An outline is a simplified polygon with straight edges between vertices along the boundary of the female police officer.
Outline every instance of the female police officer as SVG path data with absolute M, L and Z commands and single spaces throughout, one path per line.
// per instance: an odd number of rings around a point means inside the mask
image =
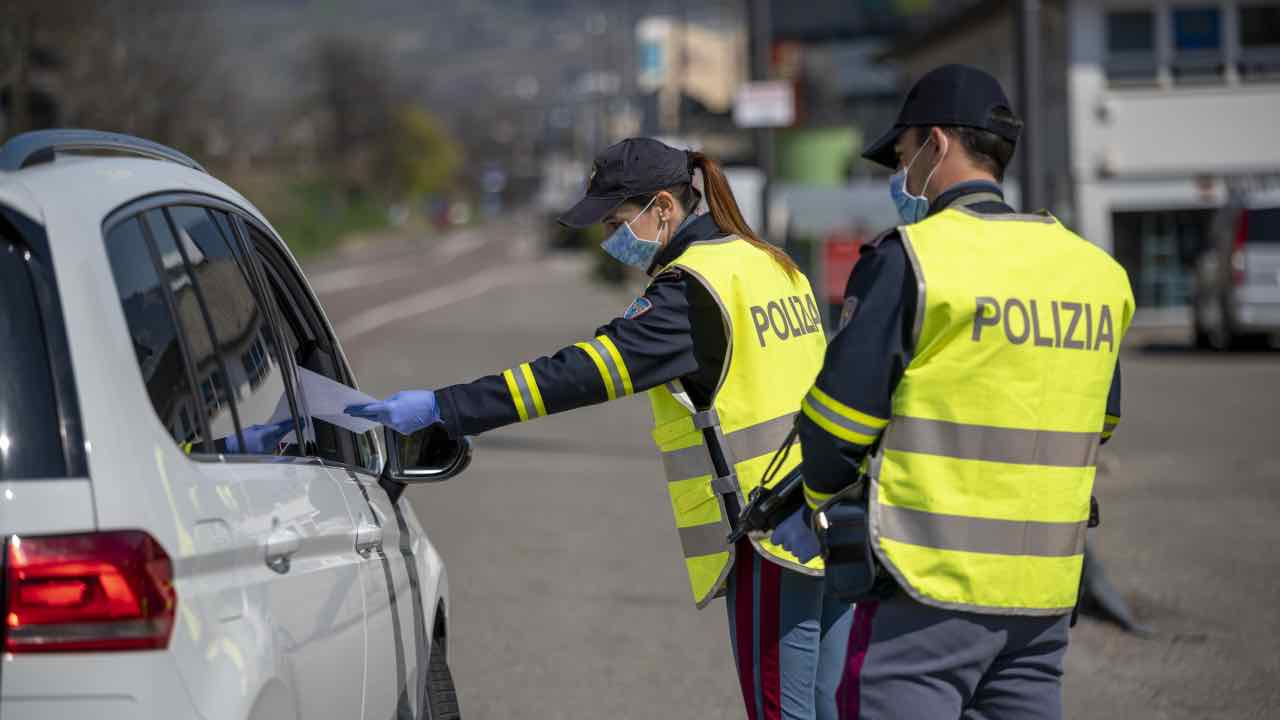
M 761 240 L 747 227 L 719 165 L 701 153 L 680 151 L 652 139 L 628 139 L 608 148 L 595 162 L 586 197 L 560 219 L 564 225 L 580 228 L 603 222 L 609 235 L 602 248 L 619 261 L 647 270 L 653 281 L 620 317 L 599 328 L 591 339 L 493 375 L 443 389 L 400 392 L 382 401 L 346 409 L 407 434 L 439 422 L 456 436 L 476 434 L 501 426 L 648 391 L 655 421 L 653 436 L 663 459 L 668 489 L 695 602 L 699 608 L 725 594 L 741 688 L 751 718 L 836 718 L 834 694 L 842 669 L 851 615 L 848 606 L 823 602 L 821 558 L 804 563 L 766 537 L 743 539 L 733 547 L 727 541 L 737 514 L 791 428 L 802 399 L 822 362 L 825 340 L 811 286 L 785 253 Z M 701 170 L 709 214 L 693 214 L 703 197 L 693 186 L 694 170 Z M 799 463 L 798 446 L 781 469 L 780 477 Z

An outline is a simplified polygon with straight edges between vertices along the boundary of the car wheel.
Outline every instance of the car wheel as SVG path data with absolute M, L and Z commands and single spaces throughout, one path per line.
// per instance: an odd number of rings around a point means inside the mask
M 1235 347 L 1238 338 L 1233 331 L 1226 302 L 1221 302 L 1218 307 L 1219 315 L 1219 321 L 1216 326 L 1208 331 L 1207 338 L 1209 346 L 1220 351 L 1228 351 Z
M 445 656 L 443 639 L 437 639 L 432 645 L 428 667 L 425 706 L 427 712 L 424 716 L 426 720 L 459 720 L 461 716 L 455 685 Z
M 1193 307 L 1193 321 L 1194 347 L 1201 350 L 1210 348 L 1211 346 L 1209 331 L 1205 326 L 1203 318 L 1206 311 L 1198 297 L 1194 302 Z

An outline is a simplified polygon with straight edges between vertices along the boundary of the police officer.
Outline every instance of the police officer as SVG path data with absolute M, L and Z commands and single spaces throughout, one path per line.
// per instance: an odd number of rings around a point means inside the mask
M 757 237 L 746 224 L 719 165 L 701 153 L 678 150 L 651 139 L 629 139 L 612 146 L 596 159 L 585 198 L 560 219 L 568 227 L 606 226 L 605 251 L 621 262 L 646 270 L 652 280 L 643 295 L 586 341 L 472 382 L 439 389 L 401 392 L 381 402 L 347 409 L 408 434 L 438 421 L 454 436 L 473 435 L 506 425 L 648 391 L 655 423 L 653 435 L 660 453 L 693 597 L 699 609 L 724 594 L 742 691 L 751 718 L 836 718 L 835 691 L 841 679 L 852 613 L 846 604 L 824 600 L 821 558 L 802 562 L 764 536 L 728 543 L 733 523 L 781 443 L 790 436 L 799 407 L 821 364 L 825 339 L 811 287 L 787 254 Z M 695 214 L 703 195 L 693 185 L 695 171 L 700 171 L 709 213 Z M 794 447 L 778 477 L 799 465 L 799 447 Z
M 867 473 L 868 542 L 891 590 L 857 604 L 849 652 L 852 660 L 841 691 L 843 718 L 1058 718 L 1069 618 L 1077 599 L 1097 450 L 1119 423 L 1118 352 L 1135 307 L 1126 273 L 1108 254 L 1069 231 L 1048 213 L 1018 214 L 1004 200 L 1000 185 L 1021 127 L 996 79 L 975 68 L 950 64 L 923 75 L 907 96 L 896 124 L 865 150 L 864 157 L 895 170 L 889 188 L 903 224 L 879 237 L 865 252 L 847 287 L 843 325 L 829 346 L 822 369 L 804 401 L 800 427 L 806 500 L 816 509 Z

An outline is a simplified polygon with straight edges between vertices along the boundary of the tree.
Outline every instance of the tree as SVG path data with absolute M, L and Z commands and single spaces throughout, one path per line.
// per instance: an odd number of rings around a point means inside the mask
M 315 117 L 319 124 L 321 163 L 342 186 L 349 198 L 361 194 L 376 194 L 388 201 L 410 200 L 442 190 L 452 178 L 461 161 L 459 146 L 435 117 L 410 103 L 403 78 L 399 77 L 381 47 L 351 36 L 333 35 L 320 38 L 309 53 L 303 73 L 310 83 L 306 111 Z
M 205 148 L 212 132 L 235 105 L 235 95 L 219 67 L 224 55 L 208 10 L 162 0 L 106 0 L 90 3 L 62 0 L 8 0 L 0 40 L 0 78 L 7 100 L 8 135 L 48 124 L 85 127 L 129 133 L 181 147 L 197 154 Z M 47 98 L 53 109 L 37 115 L 32 112 L 35 101 Z
M 332 35 L 317 39 L 304 64 L 303 75 L 310 83 L 306 111 L 316 116 L 322 128 L 320 146 L 321 161 L 345 187 L 347 194 L 366 192 L 379 185 L 383 174 L 377 166 L 377 145 L 390 141 L 394 130 L 397 87 L 385 56 L 376 46 L 348 36 Z
M 414 107 L 405 107 L 396 114 L 394 139 L 389 147 L 391 151 L 390 165 L 394 170 L 389 176 L 392 184 L 387 189 L 393 197 L 402 200 L 417 200 L 424 196 L 442 191 L 450 184 L 460 166 L 462 158 L 460 147 L 438 120 L 425 110 Z

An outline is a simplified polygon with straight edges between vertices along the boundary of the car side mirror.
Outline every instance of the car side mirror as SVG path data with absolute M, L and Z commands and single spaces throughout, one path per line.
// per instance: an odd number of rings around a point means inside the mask
M 388 454 L 385 473 L 389 480 L 402 484 L 417 484 L 443 481 L 452 478 L 467 468 L 472 460 L 472 446 L 469 438 L 454 438 L 440 425 L 434 425 L 405 436 L 384 426 L 384 436 Z

